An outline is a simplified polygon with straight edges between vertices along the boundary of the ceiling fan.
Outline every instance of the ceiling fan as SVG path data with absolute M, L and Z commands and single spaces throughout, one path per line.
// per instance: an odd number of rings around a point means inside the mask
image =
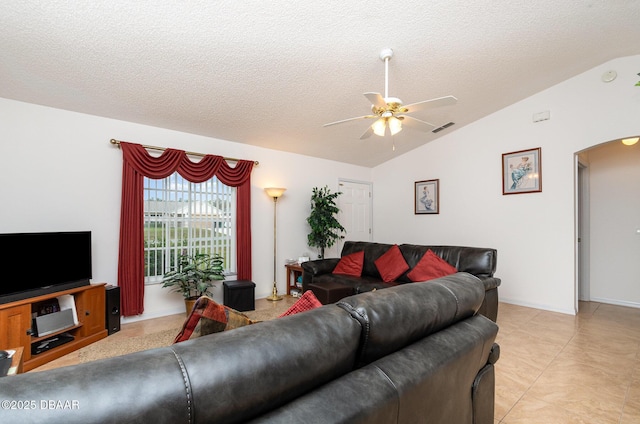
M 437 126 L 430 123 L 405 114 L 421 110 L 444 106 L 452 105 L 457 102 L 457 98 L 453 96 L 440 97 L 407 105 L 403 105 L 401 100 L 395 97 L 388 97 L 388 65 L 389 61 L 393 55 L 393 51 L 389 48 L 381 50 L 380 57 L 385 63 L 385 93 L 384 98 L 380 93 L 372 92 L 363 93 L 364 95 L 372 104 L 372 114 L 346 119 L 324 124 L 325 127 L 360 119 L 377 119 L 362 135 L 359 139 L 365 139 L 369 137 L 373 134 L 380 136 L 385 136 L 388 127 L 390 135 L 394 135 L 402 130 L 403 124 L 411 128 L 421 131 L 428 132 Z

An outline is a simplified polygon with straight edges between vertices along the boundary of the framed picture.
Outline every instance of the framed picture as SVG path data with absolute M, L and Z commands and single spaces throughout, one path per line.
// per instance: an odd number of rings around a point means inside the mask
M 433 179 L 431 180 L 418 181 L 414 183 L 414 191 L 415 199 L 414 206 L 415 214 L 439 214 L 439 179 Z
M 533 149 L 525 150 L 502 154 L 502 175 L 503 195 L 538 192 L 542 191 L 541 151 L 541 148 L 535 148 Z

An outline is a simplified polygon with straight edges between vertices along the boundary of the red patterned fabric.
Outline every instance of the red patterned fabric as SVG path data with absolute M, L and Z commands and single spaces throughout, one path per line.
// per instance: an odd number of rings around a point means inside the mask
M 334 274 L 338 274 L 359 277 L 361 276 L 364 263 L 364 251 L 358 251 L 342 257 L 332 272 Z
M 409 266 L 405 260 L 397 244 L 394 245 L 386 252 L 373 262 L 374 263 L 384 282 L 393 282 L 405 272 L 409 269 Z
M 308 311 L 322 306 L 322 303 L 319 301 L 311 290 L 307 290 L 295 303 L 285 312 L 278 317 L 282 317 L 295 314 L 302 312 Z
M 251 258 L 250 197 L 250 176 L 254 163 L 250 161 L 238 161 L 235 167 L 231 167 L 221 156 L 207 155 L 197 162 L 191 161 L 183 150 L 165 149 L 159 157 L 151 156 L 142 145 L 123 142 L 119 143 L 123 152 L 123 171 L 118 274 L 118 285 L 121 289 L 122 315 L 127 316 L 142 314 L 144 310 L 144 260 L 143 215 L 144 210 L 143 195 L 143 177 L 158 179 L 165 178 L 176 171 L 189 181 L 196 183 L 205 181 L 216 175 L 225 185 L 237 187 L 237 263 L 238 279 L 252 280 Z
M 174 343 L 180 342 L 209 334 L 230 330 L 254 323 L 250 318 L 240 312 L 226 306 L 217 303 L 209 297 L 202 296 L 195 303 L 193 309 L 185 321 L 182 330 L 175 338 Z
M 206 296 L 202 296 L 195 303 L 193 309 L 185 321 L 181 330 L 174 340 L 174 343 L 176 343 L 206 335 L 229 330 L 256 323 L 244 314 L 226 306 L 219 304 L 212 299 Z M 323 306 L 315 296 L 312 291 L 307 291 L 285 312 L 278 317 L 291 315 L 310 310 Z
M 431 280 L 456 273 L 457 269 L 438 256 L 430 249 L 423 255 L 423 256 L 413 269 L 406 275 L 410 280 L 414 282 Z

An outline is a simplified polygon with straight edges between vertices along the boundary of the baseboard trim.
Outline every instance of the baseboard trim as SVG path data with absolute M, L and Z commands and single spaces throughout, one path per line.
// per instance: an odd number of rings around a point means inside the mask
M 553 312 L 556 312 L 571 315 L 576 315 L 576 311 L 572 309 L 564 309 L 552 307 L 548 305 L 538 304 L 527 302 L 523 302 L 518 300 L 506 298 L 500 298 L 499 301 L 505 303 L 536 309 Z M 498 308 L 498 316 L 501 314 Z
M 180 307 L 182 308 L 178 308 L 167 310 L 161 311 L 161 312 L 137 315 L 136 316 L 124 317 L 121 318 L 121 324 L 131 323 L 150 319 L 163 317 L 178 314 L 185 314 L 185 307 Z
M 640 303 L 635 302 L 621 301 L 621 300 L 602 298 L 593 297 L 588 301 L 602 303 L 614 305 L 627 307 L 636 308 L 640 309 Z

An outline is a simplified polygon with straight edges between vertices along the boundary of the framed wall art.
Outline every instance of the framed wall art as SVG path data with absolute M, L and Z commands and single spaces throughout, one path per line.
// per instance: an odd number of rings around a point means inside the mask
M 538 192 L 542 191 L 541 151 L 541 148 L 535 148 L 533 149 L 525 150 L 502 154 L 502 177 L 503 195 Z
M 414 196 L 415 194 L 414 208 L 415 214 L 439 214 L 439 179 L 431 179 L 433 180 L 416 181 L 414 184 Z

